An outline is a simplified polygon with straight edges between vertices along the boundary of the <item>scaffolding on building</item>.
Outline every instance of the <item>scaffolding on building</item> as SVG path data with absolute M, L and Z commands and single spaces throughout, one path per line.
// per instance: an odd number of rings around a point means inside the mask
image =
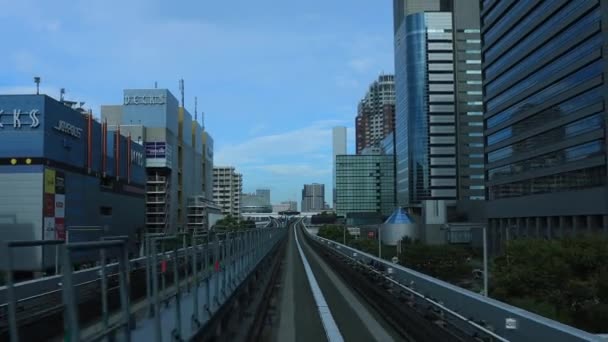
M 148 173 L 146 187 L 146 225 L 148 233 L 166 233 L 169 227 L 170 199 L 169 178 L 160 171 L 149 171 Z

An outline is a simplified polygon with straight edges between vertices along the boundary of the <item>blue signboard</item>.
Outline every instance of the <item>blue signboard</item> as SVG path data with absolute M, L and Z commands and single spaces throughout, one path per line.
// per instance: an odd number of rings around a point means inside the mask
M 166 158 L 166 149 L 167 147 L 165 142 L 146 142 L 145 144 L 146 154 L 146 158 L 157 158 L 162 159 Z

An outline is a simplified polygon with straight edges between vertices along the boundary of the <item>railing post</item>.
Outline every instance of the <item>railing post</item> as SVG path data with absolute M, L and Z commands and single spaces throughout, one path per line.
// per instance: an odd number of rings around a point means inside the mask
M 102 312 L 102 319 L 104 330 L 107 330 L 109 327 L 109 318 L 107 298 L 107 289 L 108 285 L 107 285 L 106 262 L 106 252 L 105 247 L 99 250 L 100 256 L 100 272 L 101 290 Z
M 80 339 L 78 316 L 78 310 L 76 301 L 74 297 L 74 291 L 72 274 L 73 270 L 71 262 L 71 253 L 67 245 L 64 246 L 63 259 L 63 279 L 62 284 L 64 308 L 64 331 L 67 336 L 67 341 L 79 341 Z
M 218 234 L 216 234 L 215 237 L 215 243 L 214 250 L 215 248 L 214 256 L 215 254 L 214 267 L 214 274 L 216 277 L 216 282 L 215 280 L 216 285 L 214 290 L 213 303 L 213 307 L 217 304 L 219 305 L 220 282 L 221 263 L 220 262 L 220 243 Z M 217 264 L 217 272 L 215 269 Z
M 162 332 L 160 312 L 160 304 L 158 284 L 158 258 L 156 246 L 156 240 L 153 239 L 150 243 L 151 250 L 152 254 L 152 288 L 154 304 L 153 306 L 154 310 L 154 316 L 155 342 L 162 342 Z
M 193 291 L 193 303 L 192 326 L 192 330 L 195 331 L 199 328 L 200 324 L 199 317 L 199 276 L 197 262 L 198 247 L 196 238 L 194 233 L 191 240 L 192 250 L 192 261 Z
M 164 240 L 160 240 L 161 252 L 162 263 L 164 264 L 164 270 L 161 274 L 161 294 L 163 301 L 167 306 L 168 304 L 166 301 L 166 275 L 167 257 L 165 251 Z
M 121 304 L 123 313 L 124 325 L 124 340 L 127 342 L 131 342 L 131 323 L 130 314 L 129 285 L 129 266 L 128 247 L 126 241 L 124 242 L 120 255 L 119 268 L 120 296 Z
M 8 318 L 10 337 L 11 341 L 19 342 L 18 331 L 16 315 L 16 307 L 17 301 L 14 286 L 13 271 L 12 252 L 11 248 L 7 242 L 2 242 L 2 248 L 4 251 L 4 257 L 6 261 L 6 266 L 5 275 L 7 291 L 8 309 Z
M 176 309 L 175 307 L 176 317 L 176 322 L 175 327 L 173 333 L 173 338 L 181 342 L 181 290 L 181 286 L 179 277 L 178 262 L 178 247 L 176 242 L 174 248 L 173 269 L 174 285 L 176 289 L 175 297 Z

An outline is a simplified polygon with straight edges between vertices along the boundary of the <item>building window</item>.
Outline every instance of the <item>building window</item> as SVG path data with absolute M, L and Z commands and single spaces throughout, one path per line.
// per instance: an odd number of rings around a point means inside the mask
M 101 206 L 100 209 L 100 215 L 105 216 L 111 216 L 112 214 L 112 207 L 106 206 Z

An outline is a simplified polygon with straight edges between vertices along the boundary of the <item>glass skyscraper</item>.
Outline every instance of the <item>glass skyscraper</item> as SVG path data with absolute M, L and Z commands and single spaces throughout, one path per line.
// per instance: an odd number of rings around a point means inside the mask
M 395 20 L 401 20 L 400 25 L 395 25 L 395 59 L 396 119 L 395 136 L 397 194 L 399 206 L 416 206 L 425 200 L 447 200 L 449 204 L 460 200 L 484 200 L 483 132 L 482 109 L 480 41 L 478 2 L 473 0 L 460 1 L 454 6 L 451 1 L 435 1 L 395 0 L 395 11 L 403 11 L 400 15 L 396 13 Z
M 389 216 L 394 209 L 394 167 L 393 156 L 387 155 L 338 155 L 336 158 L 336 211 L 337 215 L 346 217 L 350 213 L 374 213 Z
M 608 10 L 606 2 L 595 0 L 565 1 L 494 1 L 484 0 L 482 12 L 485 141 L 487 166 L 487 212 L 494 243 L 498 245 L 508 234 L 549 238 L 570 235 L 580 232 L 606 231 L 608 227 L 608 196 L 606 156 L 607 89 L 606 84 L 607 62 L 604 56 L 607 46 L 607 30 Z

